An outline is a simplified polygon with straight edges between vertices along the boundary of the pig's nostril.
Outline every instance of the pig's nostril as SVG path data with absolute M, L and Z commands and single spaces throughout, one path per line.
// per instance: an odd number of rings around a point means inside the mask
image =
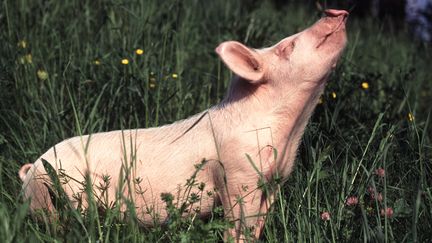
M 325 9 L 325 14 L 329 17 L 334 17 L 343 16 L 345 17 L 349 15 L 349 13 L 348 12 L 344 10 L 328 9 L 326 11 Z

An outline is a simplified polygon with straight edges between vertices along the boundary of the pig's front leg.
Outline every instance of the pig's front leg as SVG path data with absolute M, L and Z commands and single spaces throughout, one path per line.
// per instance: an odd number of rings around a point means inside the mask
M 252 238 L 255 240 L 259 239 L 263 229 L 265 220 L 269 207 L 268 199 L 264 192 L 256 188 L 256 184 L 248 185 L 243 184 L 241 188 L 233 189 L 238 193 L 232 193 L 232 189 L 228 189 L 231 195 L 226 198 L 222 202 L 225 212 L 225 217 L 230 220 L 234 221 L 235 227 L 229 230 L 227 237 L 233 237 L 236 242 L 243 242 Z
M 273 198 L 272 190 L 268 185 L 267 178 L 253 169 L 249 170 L 235 170 L 234 172 L 226 171 L 226 180 L 224 185 L 218 189 L 221 202 L 224 209 L 225 218 L 235 223 L 235 227 L 227 232 L 226 239 L 229 237 L 233 237 L 237 243 L 253 238 L 256 240 L 260 238 L 264 224 L 264 222 Z
M 219 198 L 224 210 L 225 218 L 235 223 L 235 227 L 227 232 L 226 238 L 230 236 L 234 238 L 236 242 L 241 242 L 252 238 L 259 239 L 263 228 L 265 219 L 273 197 L 273 191 L 269 182 L 272 177 L 273 168 L 275 158 L 273 146 L 268 145 L 261 147 L 257 146 L 256 150 L 254 149 L 248 150 L 251 152 L 242 157 L 232 158 L 232 160 L 227 160 L 216 174 L 215 179 L 215 186 L 219 193 Z

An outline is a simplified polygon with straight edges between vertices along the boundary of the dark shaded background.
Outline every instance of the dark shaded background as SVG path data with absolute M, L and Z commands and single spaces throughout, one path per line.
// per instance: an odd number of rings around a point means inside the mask
M 413 34 L 413 39 L 418 40 L 421 42 L 432 42 L 432 0 L 422 0 L 429 3 L 428 7 L 424 9 L 417 9 L 418 12 L 411 12 L 409 17 L 407 14 L 407 9 L 406 7 L 408 0 L 340 0 L 318 1 L 309 0 L 304 2 L 305 5 L 318 10 L 323 10 L 329 8 L 344 9 L 349 11 L 351 16 L 354 16 L 360 18 L 366 18 L 373 17 L 380 21 L 380 23 L 384 24 L 385 29 L 392 31 L 398 31 L 406 28 L 410 34 Z M 282 8 L 291 3 L 297 2 L 293 0 L 272 0 L 272 3 L 278 8 Z M 246 6 L 250 6 L 252 8 L 258 5 L 260 1 L 256 0 L 243 0 Z M 425 37 L 425 34 L 419 32 L 427 32 L 429 37 Z M 424 18 L 421 21 L 420 18 Z

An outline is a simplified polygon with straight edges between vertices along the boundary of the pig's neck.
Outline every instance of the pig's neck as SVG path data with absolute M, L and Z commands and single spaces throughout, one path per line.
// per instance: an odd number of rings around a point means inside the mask
M 252 122 L 257 129 L 267 126 L 271 126 L 274 133 L 278 133 L 281 139 L 289 139 L 291 142 L 293 137 L 301 136 L 306 125 L 324 89 L 325 85 L 324 79 L 315 86 L 306 88 L 294 88 L 290 90 L 284 90 L 282 89 L 273 91 L 265 86 L 252 85 L 243 80 L 233 80 L 233 85 L 229 91 L 227 96 L 218 107 L 224 109 L 220 109 L 223 113 L 238 117 L 238 119 L 231 118 L 235 121 L 239 120 L 243 125 L 247 122 Z M 223 116 L 225 120 L 227 116 Z
M 267 127 L 271 128 L 273 136 L 273 144 L 268 144 L 277 148 L 280 168 L 277 169 L 283 174 L 287 175 L 290 171 L 292 167 L 292 163 L 295 158 L 297 149 L 302 135 L 309 119 L 324 89 L 325 82 L 321 82 L 314 87 L 310 87 L 307 89 L 278 90 L 273 92 L 263 86 L 260 87 L 249 84 L 245 84 L 243 80 L 235 80 L 231 89 L 228 94 L 227 98 L 220 104 L 224 113 L 229 114 L 221 117 L 231 117 L 233 122 L 240 121 L 239 125 L 245 130 L 250 129 L 259 129 Z M 247 129 L 246 126 L 252 126 Z
M 299 89 L 292 92 L 290 95 L 289 91 L 286 96 L 282 99 L 283 101 L 280 106 L 273 110 L 273 112 L 276 118 L 275 126 L 278 133 L 279 142 L 278 146 L 280 153 L 281 166 L 278 170 L 283 172 L 283 174 L 289 173 L 292 168 L 285 163 L 292 165 L 292 162 L 295 158 L 298 146 L 306 126 L 318 102 L 319 98 L 323 92 L 325 86 L 325 82 L 321 82 L 315 87 L 303 90 Z

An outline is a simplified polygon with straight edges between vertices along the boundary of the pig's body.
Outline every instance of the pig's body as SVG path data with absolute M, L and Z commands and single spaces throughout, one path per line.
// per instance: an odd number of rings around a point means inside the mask
M 141 196 L 134 197 L 137 205 L 153 207 L 162 213 L 160 220 L 164 221 L 164 206 L 161 201 L 160 194 L 167 192 L 177 195 L 178 186 L 185 184 L 186 179 L 190 178 L 195 170 L 194 164 L 199 164 L 206 155 L 216 155 L 214 145 L 210 143 L 211 134 L 203 134 L 199 137 L 191 133 L 187 135 L 187 142 L 177 141 L 171 144 L 192 121 L 186 120 L 158 128 L 116 131 L 94 134 L 90 136 L 76 137 L 65 140 L 49 150 L 38 159 L 28 173 L 32 175 L 34 169 L 41 170 L 35 174 L 41 175 L 45 174 L 41 159 L 48 161 L 54 168 L 63 170 L 67 176 L 81 182 L 88 167 L 95 185 L 103 184 L 103 176 L 110 176 L 110 186 L 108 190 L 108 203 L 114 201 L 119 183 L 120 171 L 124 176 L 126 171 L 130 172 L 129 182 L 139 177 L 143 180 L 139 185 L 147 192 Z M 71 179 L 64 189 L 71 199 L 73 194 L 82 192 L 83 185 Z M 130 188 L 126 184 L 122 189 L 128 198 Z M 39 201 L 32 200 L 32 208 L 38 208 Z M 144 223 L 152 215 L 142 214 Z M 211 210 L 209 206 L 204 206 L 203 211 Z M 85 155 L 84 149 L 86 145 L 89 152 Z M 45 197 L 41 201 L 41 205 L 47 201 Z M 30 196 L 35 192 L 26 190 Z M 97 195 L 101 190 L 94 189 Z M 76 200 L 71 201 L 76 205 Z M 173 129 L 179 129 L 177 133 Z M 213 183 L 210 181 L 205 184 Z
M 273 152 L 260 153 L 262 158 L 260 164 L 259 151 L 269 146 L 273 147 L 272 134 L 271 113 L 251 116 L 241 109 L 231 112 L 229 107 L 216 107 L 188 119 L 169 125 L 156 128 L 106 132 L 67 139 L 49 150 L 38 159 L 27 174 L 34 174 L 33 169 L 39 169 L 38 175 L 46 174 L 43 167 L 41 158 L 47 161 L 56 169 L 62 169 L 68 176 L 81 182 L 88 167 L 95 185 L 103 184 L 102 177 L 106 175 L 111 176 L 109 191 L 109 202 L 114 202 L 120 173 L 127 166 L 135 163 L 131 172 L 131 178 L 141 177 L 142 181 L 139 185 L 147 192 L 134 198 L 137 205 L 145 205 L 159 210 L 161 223 L 165 220 L 164 209 L 165 204 L 161 201 L 160 194 L 168 192 L 178 196 L 179 186 L 184 186 L 186 182 L 196 171 L 196 165 L 200 164 L 204 158 L 207 161 L 197 176 L 197 182 L 205 182 L 205 191 L 224 190 L 224 173 L 236 175 L 229 177 L 229 183 L 240 185 L 246 185 L 250 180 L 249 188 L 254 189 L 257 185 L 258 175 L 244 154 L 248 154 L 264 173 L 269 174 L 270 164 L 269 159 L 273 159 Z M 82 192 L 82 184 L 70 180 L 65 190 L 72 199 L 74 194 Z M 214 197 L 207 197 L 205 192 L 200 213 L 206 214 L 210 212 L 214 205 Z M 153 221 L 148 219 L 152 215 L 145 214 L 145 210 L 141 215 L 144 223 Z M 227 124 L 222 127 L 213 126 L 213 131 L 210 124 Z M 43 196 L 42 203 L 51 203 Z M 128 194 L 129 189 L 125 185 L 124 194 Z M 84 149 L 86 145 L 88 153 L 86 157 Z M 27 191 L 30 197 L 34 191 Z M 39 207 L 34 199 L 35 208 Z M 183 133 L 193 126 L 191 131 Z M 281 140 L 277 135 L 273 139 Z M 145 206 L 137 209 L 146 210 Z M 197 124 L 193 124 L 201 118 Z M 100 192 L 96 188 L 95 193 Z
M 339 57 L 346 43 L 345 30 L 345 19 L 347 15 L 346 11 L 329 10 L 326 17 L 310 28 L 300 33 L 287 38 L 272 47 L 259 50 L 251 50 L 236 42 L 224 42 L 216 50 L 222 59 L 237 76 L 233 80 L 227 96 L 222 103 L 204 112 L 185 120 L 157 128 L 117 131 L 94 134 L 90 136 L 77 137 L 66 140 L 56 145 L 38 159 L 32 167 L 27 166 L 20 171 L 20 176 L 24 181 L 23 187 L 26 197 L 32 198 L 31 209 L 44 208 L 55 210 L 49 198 L 48 191 L 39 178 L 47 178 L 41 159 L 48 161 L 54 168 L 63 170 L 66 175 L 83 182 L 83 174 L 89 171 L 95 186 L 99 185 L 104 174 L 111 177 L 108 193 L 108 203 L 115 200 L 116 191 L 120 190 L 123 194 L 132 196 L 138 211 L 138 215 L 144 224 L 152 222 L 152 216 L 146 213 L 150 207 L 160 215 L 160 223 L 166 219 L 164 204 L 161 199 L 160 194 L 169 192 L 181 201 L 186 182 L 196 171 L 196 165 L 206 161 L 202 169 L 197 174 L 196 182 L 205 182 L 205 187 L 200 204 L 202 215 L 210 213 L 215 204 L 222 204 L 226 217 L 236 221 L 236 228 L 230 233 L 239 240 L 244 226 L 256 226 L 256 237 L 261 233 L 263 219 L 273 195 L 256 188 L 261 176 L 267 181 L 276 175 L 286 179 L 292 169 L 299 141 L 309 118 L 325 86 L 325 80 Z M 121 169 L 130 166 L 129 182 L 141 177 L 140 188 L 146 192 L 138 193 L 135 186 L 118 188 Z M 82 185 L 70 180 L 63 187 L 73 201 L 73 194 L 82 191 Z M 216 193 L 209 197 L 206 192 L 214 189 Z M 238 198 L 242 198 L 243 203 L 238 203 Z M 246 219 L 240 224 L 240 218 Z M 246 155 L 250 156 L 251 162 Z

